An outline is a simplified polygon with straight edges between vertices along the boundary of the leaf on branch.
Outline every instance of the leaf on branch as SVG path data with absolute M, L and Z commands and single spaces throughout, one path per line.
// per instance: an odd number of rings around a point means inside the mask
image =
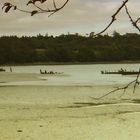
M 30 0 L 29 2 L 28 0 L 27 7 L 29 4 L 33 4 L 32 0 Z
M 6 7 L 11 5 L 11 4 L 7 2 L 5 3 L 4 4 L 2 8 L 3 9 Z
M 31 16 L 35 15 L 35 14 L 39 12 L 36 10 L 35 10 L 31 12 Z
M 41 3 L 43 3 L 47 0 L 29 0 L 27 4 L 27 6 L 30 4 L 34 4 L 38 1 Z
M 4 3 L 3 7 L 1 8 L 7 13 L 12 7 L 14 11 L 15 10 L 19 10 L 17 11 L 28 13 L 32 15 L 30 16 L 32 16 L 38 13 L 38 14 L 43 13 L 52 13 L 49 15 L 51 15 L 57 12 L 65 7 L 65 6 L 69 1 L 70 0 L 65 0 L 64 4 L 60 7 L 59 8 L 55 7 L 57 6 L 55 2 L 55 0 L 53 0 L 53 2 L 54 8 L 52 9 L 47 8 L 46 10 L 41 8 L 40 6 L 36 5 L 36 2 L 40 2 L 41 4 L 47 1 L 48 0 L 28 0 L 27 5 L 27 6 L 31 4 L 36 8 L 38 9 L 36 10 L 31 10 L 33 11 L 27 10 L 25 10 L 20 8 L 15 5 L 12 4 L 8 2 Z
M 6 13 L 10 10 L 12 6 L 10 6 L 10 5 L 6 7 L 5 12 Z
M 43 3 L 47 0 L 33 0 L 33 4 L 34 3 L 38 1 L 42 3 Z
M 11 8 L 13 7 L 14 10 L 17 10 L 17 6 L 15 6 L 8 2 L 4 3 L 4 4 L 2 8 L 3 10 L 5 8 L 4 12 L 7 13 L 8 13 Z
M 14 10 L 18 9 L 17 8 L 17 6 L 14 6 Z

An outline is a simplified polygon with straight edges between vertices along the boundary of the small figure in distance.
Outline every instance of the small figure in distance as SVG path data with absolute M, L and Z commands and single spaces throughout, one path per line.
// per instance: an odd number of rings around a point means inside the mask
M 12 72 L 12 67 L 10 67 L 10 72 Z
M 42 70 L 40 68 L 40 74 L 43 74 Z

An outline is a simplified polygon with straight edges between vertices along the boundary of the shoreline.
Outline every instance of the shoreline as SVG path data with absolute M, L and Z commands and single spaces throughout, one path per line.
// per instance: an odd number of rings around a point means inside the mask
M 140 63 L 140 59 L 139 61 L 129 61 L 125 60 L 127 61 L 116 61 L 112 62 L 108 61 L 96 62 L 46 62 L 42 63 L 44 62 L 34 63 L 26 63 L 22 64 L 24 63 L 14 64 L 1 64 L 2 68 L 4 66 L 30 66 L 34 65 L 32 66 L 39 65 L 89 65 L 104 64 L 136 64 Z

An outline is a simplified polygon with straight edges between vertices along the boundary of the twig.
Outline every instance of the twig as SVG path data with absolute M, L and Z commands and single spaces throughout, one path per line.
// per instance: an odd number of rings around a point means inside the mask
M 136 87 L 136 86 L 140 84 L 138 80 L 140 75 L 140 69 L 139 72 L 135 81 L 134 88 L 133 89 L 133 93 L 135 93 Z
M 36 14 L 47 13 L 49 13 L 49 17 L 59 11 L 65 7 L 70 0 L 65 0 L 65 2 L 59 7 L 57 7 L 55 0 L 52 0 L 53 6 L 53 8 L 51 9 L 48 8 L 44 9 L 37 5 L 36 2 L 40 2 L 41 4 L 45 4 L 43 3 L 47 2 L 47 0 L 29 0 L 27 4 L 28 7 L 29 4 L 33 4 L 31 5 L 35 6 L 36 9 L 32 11 L 23 10 L 16 6 L 17 5 L 12 5 L 12 4 L 8 2 L 4 3 L 3 7 L 2 8 L 3 10 L 4 8 L 6 13 L 9 12 L 10 9 L 13 8 L 15 9 L 13 10 L 17 10 L 23 12 L 30 13 L 31 15 L 32 16 Z M 137 25 L 140 20 L 140 16 L 135 22 L 132 18 L 130 14 L 126 5 L 129 1 L 130 0 L 124 0 L 122 4 L 112 16 L 111 16 L 112 18 L 108 25 L 101 31 L 98 33 L 94 35 L 94 37 L 99 35 L 103 33 L 116 21 L 116 17 L 124 7 L 126 11 L 126 13 L 128 16 L 130 20 L 130 21 L 135 28 L 139 30 L 137 31 L 140 31 L 140 27 Z
M 15 10 L 22 11 L 20 12 L 30 13 L 31 15 L 32 16 L 36 14 L 47 13 L 51 13 L 49 16 L 59 11 L 64 8 L 69 1 L 70 0 L 66 0 L 63 4 L 62 6 L 61 4 L 61 6 L 57 8 L 55 1 L 53 0 L 53 7 L 55 8 L 51 9 L 47 8 L 48 9 L 44 9 L 37 5 L 36 2 L 39 1 L 41 4 L 45 2 L 46 0 L 43 1 L 43 0 L 29 0 L 27 4 L 27 7 L 30 3 L 31 4 L 37 8 L 37 9 L 30 11 L 21 9 L 15 5 L 14 5 L 9 2 L 4 3 L 3 7 L 1 8 L 4 9 L 5 9 L 5 13 L 8 13 L 11 8 L 13 8 Z
M 123 3 L 118 9 L 112 16 L 112 18 L 110 22 L 107 27 L 100 32 L 94 35 L 97 36 L 103 33 L 113 24 L 116 19 L 116 17 L 125 5 L 128 1 L 129 0 L 125 0 Z
M 140 31 L 140 29 L 137 24 L 140 19 L 139 17 L 136 21 L 133 20 L 130 14 L 130 12 L 129 12 L 127 7 L 125 3 L 125 9 L 128 16 L 130 20 L 130 21 L 134 27 Z

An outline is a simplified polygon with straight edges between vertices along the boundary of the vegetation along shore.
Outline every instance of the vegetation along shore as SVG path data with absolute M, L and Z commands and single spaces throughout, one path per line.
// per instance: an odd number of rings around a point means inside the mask
M 10 36 L 4 36 L 0 37 L 0 64 L 16 65 L 20 64 L 24 65 L 37 64 L 79 64 L 84 63 L 82 64 L 105 63 L 131 63 L 135 62 L 135 63 L 140 61 L 140 45 L 139 47 L 140 41 L 140 36 L 139 34 L 129 33 L 122 35 L 116 32 L 114 32 L 112 36 L 106 35 L 101 35 L 97 37 L 87 36 L 89 37 L 78 35 L 80 34 L 72 34 L 56 36 L 50 36 L 46 35 L 46 36 L 41 35 L 30 37 L 22 36 L 24 37 Z

